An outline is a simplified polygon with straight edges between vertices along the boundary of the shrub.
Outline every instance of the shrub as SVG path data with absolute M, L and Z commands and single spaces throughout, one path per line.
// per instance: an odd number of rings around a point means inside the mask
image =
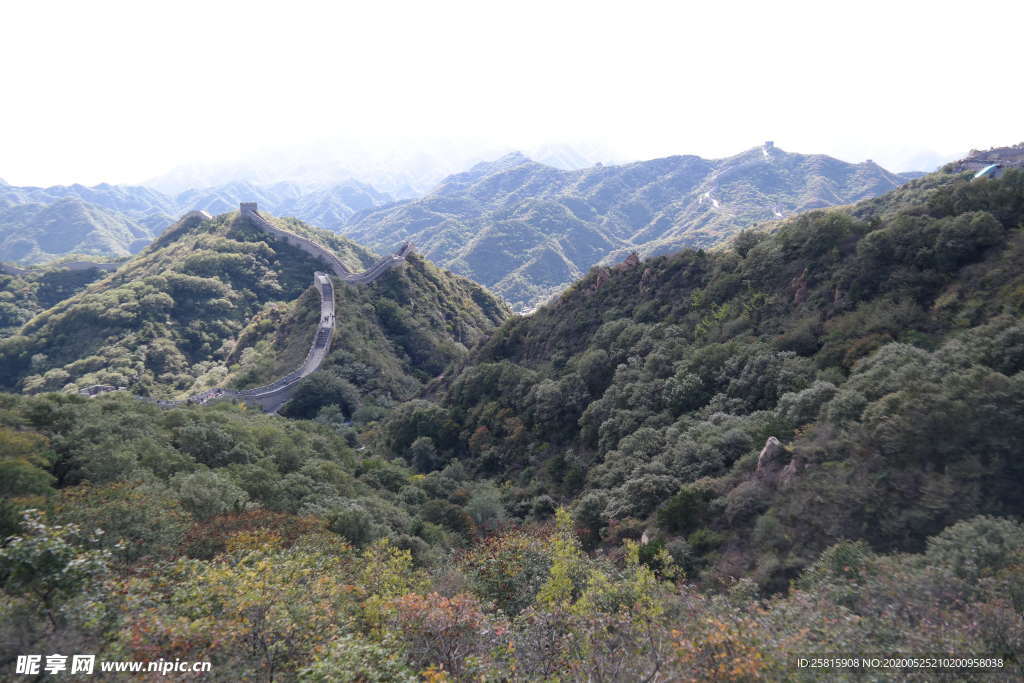
M 308 683 L 416 683 L 419 679 L 408 666 L 399 651 L 401 646 L 390 639 L 384 642 L 375 642 L 358 635 L 346 635 L 333 641 L 328 645 L 325 653 L 312 664 L 299 672 L 299 682 Z
M 703 524 L 711 494 L 707 489 L 697 487 L 692 485 L 683 487 L 678 493 L 664 503 L 657 512 L 657 520 L 659 527 L 670 533 L 685 535 L 693 532 Z
M 482 540 L 460 557 L 460 566 L 468 577 L 473 590 L 481 599 L 493 603 L 507 615 L 514 616 L 530 605 L 545 581 L 551 566 L 549 539 L 527 531 L 516 530 Z
M 380 531 L 369 512 L 362 506 L 353 502 L 344 502 L 331 508 L 327 515 L 327 526 L 329 530 L 342 536 L 355 547 L 361 547 L 367 545 L 380 535 Z
M 97 487 L 86 484 L 62 490 L 54 509 L 54 518 L 59 521 L 72 521 L 89 530 L 102 529 L 100 545 L 126 561 L 132 562 L 146 556 L 164 557 L 174 552 L 191 521 L 178 500 L 164 487 L 131 482 L 121 482 Z
M 177 490 L 179 499 L 183 507 L 190 512 L 199 520 L 206 520 L 214 516 L 228 512 L 238 513 L 245 509 L 249 496 L 224 471 L 201 470 L 186 474 L 179 473 L 172 478 L 170 484 Z
M 983 515 L 956 523 L 928 540 L 926 556 L 929 563 L 950 568 L 960 577 L 971 580 L 990 575 L 1019 560 L 1019 555 L 1024 549 L 1024 525 L 1013 520 Z
M 419 670 L 438 665 L 457 679 L 464 674 L 468 658 L 486 655 L 506 628 L 502 623 L 496 623 L 484 613 L 478 600 L 473 596 L 461 594 L 449 598 L 435 593 L 425 595 L 410 593 L 395 600 L 391 605 L 394 611 L 389 626 L 403 645 L 407 658 Z
M 23 513 L 22 534 L 10 538 L 0 549 L 0 582 L 6 592 L 22 596 L 37 604 L 56 630 L 61 620 L 60 608 L 63 604 L 85 590 L 107 571 L 109 555 L 103 551 L 83 549 L 81 545 L 85 538 L 77 525 L 48 525 L 39 510 L 29 509 Z
M 687 542 L 696 554 L 705 554 L 713 551 L 719 547 L 724 541 L 725 537 L 721 534 L 705 527 L 692 532 L 687 538 Z

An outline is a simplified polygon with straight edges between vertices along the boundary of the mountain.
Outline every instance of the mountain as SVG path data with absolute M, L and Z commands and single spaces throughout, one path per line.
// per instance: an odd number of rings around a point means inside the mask
M 647 534 L 674 548 L 689 575 L 720 586 L 749 575 L 770 591 L 782 590 L 829 545 L 858 540 L 879 551 L 922 552 L 928 537 L 975 515 L 1021 516 L 1024 508 L 1016 486 L 1024 477 L 1024 296 L 1024 170 L 1008 170 L 1001 179 L 971 181 L 971 173 L 942 172 L 915 180 L 893 192 L 843 209 L 813 210 L 786 220 L 772 233 L 741 231 L 729 250 L 690 250 L 610 267 L 600 266 L 534 314 L 509 321 L 434 388 L 433 428 L 409 429 L 424 422 L 414 409 L 394 416 L 386 429 L 393 453 L 424 469 L 457 461 L 469 476 L 509 482 L 508 506 L 521 511 L 572 503 L 584 541 L 593 547 Z M 433 465 L 414 462 L 411 437 L 429 437 L 436 450 Z
M 93 187 L 79 185 L 43 187 L 26 187 L 0 185 L 0 233 L 3 245 L 0 249 L 0 260 L 29 264 L 47 262 L 72 254 L 89 254 L 108 260 L 138 252 L 174 220 L 170 216 L 179 214 L 175 203 L 171 198 L 146 187 L 112 185 L 104 183 Z
M 22 187 L 0 184 L 0 208 L 29 203 L 50 204 L 63 199 L 75 198 L 83 202 L 140 219 L 150 216 L 159 215 L 165 216 L 175 213 L 176 207 L 172 199 L 157 191 L 146 187 L 102 183 L 91 188 L 78 184 L 66 186 L 36 187 Z
M 259 187 L 246 182 L 236 182 L 216 187 L 186 191 L 172 197 L 149 188 L 103 184 L 92 187 L 77 185 L 42 188 L 0 185 L 0 259 L 28 264 L 45 262 L 73 253 L 98 255 L 109 259 L 136 253 L 175 221 L 170 217 L 202 209 L 212 214 L 229 212 L 242 201 L 257 201 L 271 213 L 295 216 L 314 224 L 338 230 L 357 212 L 392 202 L 390 197 L 363 183 L 347 181 L 341 183 L 309 190 L 290 183 Z
M 787 681 L 937 678 L 921 668 L 942 666 L 958 679 L 1024 679 L 1024 503 L 1019 493 L 1024 464 L 1024 170 L 976 180 L 950 170 L 912 181 L 888 194 L 841 209 L 813 210 L 764 231 L 741 231 L 729 245 L 601 266 L 532 316 L 509 318 L 484 289 L 414 259 L 371 285 L 336 290 L 341 338 L 328 366 L 307 377 L 288 419 L 233 404 L 158 406 L 117 391 L 90 398 L 72 393 L 0 395 L 0 595 L 0 639 L 11 652 L 62 652 L 75 643 L 104 663 L 161 657 L 167 671 L 192 662 L 231 680 Z M 207 371 L 241 385 L 275 374 L 274 364 L 301 353 L 318 321 L 318 295 L 299 281 L 310 264 L 228 216 L 182 221 L 124 269 L 29 323 L 22 336 L 0 344 L 0 373 L 24 364 L 46 384 L 81 371 L 142 373 L 141 389 Z M 366 261 L 366 250 L 295 222 L 277 223 L 332 244 L 353 268 Z M 124 324 L 108 349 L 56 370 L 48 354 L 88 354 L 101 329 Z M 899 656 L 814 657 L 841 647 L 848 653 L 894 653 Z M 43 327 L 66 336 L 46 347 Z M 265 301 L 257 316 L 237 311 Z
M 421 199 L 364 211 L 354 216 L 343 232 L 359 241 L 382 249 L 410 239 L 431 259 L 496 291 L 519 310 L 531 308 L 564 288 L 595 264 L 620 260 L 633 250 L 644 256 L 666 253 L 687 246 L 706 247 L 717 243 L 745 227 L 810 209 L 849 203 L 888 191 L 909 180 L 871 163 L 851 164 L 823 155 L 785 153 L 770 143 L 725 159 L 709 160 L 694 156 L 677 156 L 623 165 L 564 171 L 540 164 L 517 152 L 444 179 L 435 190 Z
M 30 264 L 50 261 L 68 254 L 96 255 L 107 259 L 127 256 L 140 250 L 153 239 L 153 234 L 149 228 L 121 214 L 78 199 L 66 198 L 47 205 L 32 203 L 16 205 L 0 210 L 0 260 Z
M 996 147 L 986 150 L 971 150 L 966 156 L 947 165 L 946 168 L 955 172 L 970 171 L 978 171 L 990 165 L 999 165 L 1005 168 L 1019 168 L 1024 167 L 1024 142 L 1012 146 Z
M 130 391 L 167 397 L 185 395 L 236 380 L 246 386 L 277 369 L 281 351 L 308 347 L 320 308 L 312 287 L 313 273 L 325 266 L 296 248 L 267 236 L 233 211 L 204 221 L 198 214 L 187 215 L 114 273 L 30 319 L 17 334 L 0 343 L 0 384 L 27 392 L 73 390 L 95 384 L 129 387 Z M 358 374 L 360 391 L 382 402 L 409 398 L 449 363 L 465 355 L 465 349 L 508 315 L 503 305 L 477 285 L 442 272 L 415 257 L 399 272 L 392 272 L 369 286 L 336 286 L 338 329 L 335 347 L 318 376 L 341 384 Z M 341 237 L 286 218 L 278 224 L 330 247 L 352 272 L 361 271 L 378 260 L 373 253 Z
M 255 201 L 275 215 L 293 216 L 303 221 L 331 230 L 340 230 L 354 213 L 393 202 L 391 197 L 377 191 L 371 186 L 352 180 L 314 189 L 305 189 L 294 183 L 282 182 L 266 186 L 259 186 L 246 182 L 233 182 L 220 186 L 198 190 L 189 190 L 174 196 L 174 202 L 180 212 L 192 210 L 203 210 L 215 214 L 229 211 L 243 201 Z

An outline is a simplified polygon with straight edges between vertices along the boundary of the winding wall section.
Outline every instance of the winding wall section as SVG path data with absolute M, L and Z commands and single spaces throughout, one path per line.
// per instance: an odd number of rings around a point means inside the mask
M 303 363 L 296 369 L 270 384 L 247 390 L 216 388 L 191 396 L 184 400 L 145 399 L 162 406 L 171 407 L 188 403 L 203 404 L 218 400 L 239 400 L 259 407 L 267 412 L 275 412 L 290 399 L 301 380 L 318 369 L 328 354 L 336 325 L 335 312 L 334 285 L 329 274 L 318 271 L 313 276 L 321 301 L 321 314 L 315 335 Z M 336 278 L 348 283 L 364 285 L 374 282 L 390 270 L 402 264 L 414 248 L 408 241 L 394 254 L 381 260 L 363 272 L 353 273 L 327 248 L 307 238 L 275 226 L 259 214 L 256 203 L 241 203 L 240 208 L 241 218 L 249 220 L 250 224 L 324 262 Z M 97 385 L 81 390 L 82 394 L 91 396 L 117 389 L 104 385 Z

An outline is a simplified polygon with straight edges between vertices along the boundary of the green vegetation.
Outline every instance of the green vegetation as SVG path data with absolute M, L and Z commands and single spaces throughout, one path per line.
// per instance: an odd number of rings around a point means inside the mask
M 448 365 L 464 358 L 472 345 L 508 316 L 502 303 L 475 284 L 446 274 L 415 255 L 402 267 L 370 286 L 335 284 L 336 327 L 332 351 L 318 372 L 304 380 L 287 411 L 290 416 L 313 418 L 323 407 L 336 404 L 347 418 L 361 410 L 360 415 L 417 397 L 426 383 L 442 373 Z M 230 357 L 239 359 L 239 371 L 228 380 L 241 389 L 268 383 L 297 367 L 305 356 L 317 327 L 320 312 L 319 294 L 311 287 L 291 306 L 280 311 L 280 315 L 258 316 L 240 335 Z
M 295 368 L 305 354 L 319 313 L 319 301 L 311 285 L 313 272 L 324 266 L 300 251 L 271 239 L 229 213 L 207 221 L 186 220 L 170 228 L 145 252 L 110 277 L 33 318 L 19 332 L 0 343 L 0 383 L 29 392 L 75 390 L 95 383 L 126 387 L 136 393 L 170 397 L 222 385 L 231 377 L 247 387 L 274 379 Z M 357 384 L 380 401 L 405 400 L 507 315 L 502 305 L 479 287 L 443 274 L 420 260 L 370 286 L 336 288 L 340 323 L 327 373 L 315 381 L 335 376 Z M 375 255 L 337 236 L 285 218 L 283 227 L 327 243 L 354 272 L 375 262 Z M 313 396 L 302 398 L 312 418 L 324 403 Z
M 333 230 L 339 228 L 356 212 L 390 202 L 391 197 L 363 183 L 349 179 L 314 191 L 285 181 L 269 186 L 255 186 L 247 182 L 234 182 L 215 187 L 187 190 L 172 196 L 148 187 L 104 184 L 88 187 L 81 185 L 42 187 L 18 187 L 0 183 L 0 261 L 43 263 L 75 253 L 113 258 L 138 253 L 175 220 L 170 216 L 180 216 L 194 210 L 204 210 L 214 215 L 235 210 L 240 202 L 257 201 L 264 211 L 277 215 L 294 216 L 312 224 Z
M 739 575 L 753 576 L 766 590 L 781 590 L 828 545 L 848 538 L 864 540 L 877 550 L 921 551 L 927 538 L 959 520 L 982 514 L 1018 516 L 1024 513 L 1015 485 L 1024 475 L 1018 455 L 1024 442 L 1024 424 L 1015 408 L 1024 397 L 1024 268 L 1024 174 L 1014 171 L 998 181 L 973 183 L 950 173 L 917 180 L 890 196 L 846 211 L 814 211 L 790 220 L 773 234 L 741 233 L 732 251 L 686 251 L 629 268 L 597 269 L 556 302 L 530 317 L 512 320 L 478 350 L 459 375 L 451 377 L 439 406 L 457 438 L 434 442 L 436 463 L 459 461 L 473 474 L 509 481 L 518 504 L 528 508 L 541 499 L 576 504 L 578 522 L 592 545 L 611 544 L 644 528 L 676 546 L 691 576 L 716 585 Z M 400 431 L 414 415 L 395 413 L 387 429 Z M 770 435 L 783 443 L 758 456 Z
M 21 327 L 36 315 L 77 293 L 93 282 L 105 275 L 103 271 L 94 268 L 79 270 L 62 269 L 57 265 L 43 269 L 33 269 L 19 275 L 0 273 L 0 339 L 16 334 Z
M 57 651 L 67 643 L 109 659 L 209 659 L 216 679 L 311 680 L 641 679 L 656 673 L 667 680 L 792 679 L 795 659 L 826 646 L 898 654 L 971 652 L 1003 659 L 1002 674 L 1019 676 L 1024 586 L 1024 526 L 988 516 L 964 521 L 929 539 L 923 554 L 880 555 L 861 542 L 841 542 L 825 550 L 785 595 L 758 600 L 756 584 L 744 578 L 719 595 L 693 589 L 675 558 L 678 548 L 626 540 L 617 552 L 587 554 L 568 510 L 558 510 L 556 521 L 488 531 L 472 514 L 508 498 L 487 483 L 467 481 L 457 465 L 426 476 L 348 446 L 345 437 L 331 426 L 254 414 L 231 406 L 164 410 L 119 395 L 92 400 L 54 395 L 3 399 L 0 436 L 21 438 L 21 449 L 60 476 L 55 489 L 27 491 L 5 500 L 6 508 L 26 510 L 0 551 L 0 637 L 6 652 Z
M 931 680 L 934 670 L 800 670 L 796 659 L 820 653 L 979 657 L 997 660 L 1000 680 L 1024 678 L 1024 511 L 1018 489 L 1024 473 L 1024 171 L 981 182 L 946 172 L 913 181 L 896 193 L 843 210 L 814 211 L 789 220 L 772 233 L 741 232 L 730 250 L 681 252 L 625 267 L 595 269 L 554 304 L 491 329 L 504 313 L 485 292 L 417 260 L 370 288 L 338 288 L 339 311 L 352 319 L 325 370 L 310 376 L 285 417 L 263 415 L 231 403 L 163 410 L 121 393 L 90 399 L 64 393 L 0 397 L 0 587 L 0 638 L 6 652 L 54 652 L 68 645 L 111 659 L 209 659 L 216 680 L 863 680 L 865 675 Z M 239 326 L 227 376 L 240 385 L 264 381 L 306 345 L 316 297 L 295 278 L 296 301 L 267 297 L 261 317 Z M 192 248 L 198 273 L 169 273 L 199 287 L 236 287 L 232 275 L 200 275 L 206 255 Z M 183 230 L 153 252 L 209 237 Z M 945 673 L 969 680 L 991 677 L 978 668 Z M 267 245 L 218 234 L 259 254 Z M 110 291 L 101 282 L 70 301 Z M 286 283 L 290 258 L 274 263 Z
M 670 157 L 617 166 L 561 171 L 513 154 L 446 179 L 430 195 L 414 201 L 385 206 L 358 214 L 342 231 L 357 241 L 386 250 L 409 239 L 432 260 L 494 290 L 518 310 L 531 309 L 561 291 L 597 263 L 622 261 L 633 249 L 645 256 L 667 253 L 685 247 L 709 247 L 728 238 L 743 228 L 804 210 L 852 202 L 891 191 L 906 180 L 871 163 L 849 164 L 827 156 L 794 154 L 770 147 L 753 149 L 726 159 L 708 160 L 693 156 Z
M 869 615 L 905 608 L 930 625 L 916 647 L 943 650 L 950 642 L 940 626 L 966 616 L 923 617 L 937 594 L 957 595 L 967 614 L 986 613 L 976 589 L 937 578 L 945 572 L 965 576 L 958 563 L 991 553 L 1002 558 L 981 574 L 1011 576 L 1022 544 L 1012 523 L 978 515 L 1020 518 L 1021 451 L 1024 429 L 1017 407 L 1024 398 L 1024 326 L 1019 322 L 1024 304 L 1024 175 L 1016 171 L 997 182 L 970 183 L 961 176 L 939 175 L 916 181 L 890 197 L 856 206 L 850 212 L 815 211 L 790 221 L 774 234 L 742 233 L 731 252 L 684 252 L 629 268 L 599 269 L 537 315 L 506 323 L 448 383 L 439 405 L 410 405 L 389 417 L 382 445 L 424 471 L 459 462 L 473 475 L 503 480 L 505 506 L 514 517 L 542 519 L 559 501 L 573 505 L 577 533 L 584 547 L 611 553 L 626 539 L 652 534 L 648 562 L 661 547 L 698 582 L 711 590 L 750 576 L 752 591 L 785 592 L 796 577 L 819 575 L 823 566 L 856 551 L 871 570 L 870 580 L 837 572 L 825 579 L 830 607 L 818 604 L 819 616 L 842 604 L 869 623 Z M 775 605 L 785 611 L 822 585 L 806 578 Z M 911 607 L 898 593 L 927 585 L 928 598 Z M 862 632 L 845 641 L 869 648 L 880 644 Z M 1021 624 L 1019 605 L 1004 615 L 1017 633 Z M 984 599 L 1001 600 L 1016 590 L 1007 584 Z M 783 442 L 759 455 L 770 435 Z M 874 553 L 926 552 L 925 557 Z
M 44 263 L 69 254 L 93 255 L 107 261 L 137 253 L 154 238 L 154 233 L 150 228 L 122 214 L 72 198 L 68 198 L 49 204 L 27 203 L 0 209 L 0 261 L 28 263 Z

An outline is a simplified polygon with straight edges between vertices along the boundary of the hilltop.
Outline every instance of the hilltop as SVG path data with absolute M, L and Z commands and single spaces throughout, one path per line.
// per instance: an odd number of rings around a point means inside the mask
M 299 323 L 320 310 L 312 287 L 313 273 L 325 264 L 261 232 L 233 212 L 207 219 L 192 213 L 173 225 L 144 251 L 111 274 L 32 318 L 14 335 L 0 343 L 3 387 L 28 391 L 71 391 L 93 384 L 124 386 L 137 393 L 171 397 L 222 385 L 231 376 L 253 379 L 282 362 L 272 348 L 308 345 L 313 326 Z M 374 379 L 360 384 L 382 402 L 407 398 L 507 315 L 502 304 L 476 285 L 440 272 L 421 260 L 416 260 L 367 287 L 337 286 L 338 317 L 347 316 L 336 351 L 326 364 L 340 372 L 357 372 Z M 277 224 L 328 246 L 352 272 L 364 270 L 378 259 L 373 253 L 348 240 L 286 218 Z
M 987 150 L 972 150 L 963 158 L 948 164 L 946 168 L 952 172 L 977 171 L 987 166 L 995 164 L 1008 168 L 1017 168 L 1024 167 L 1024 142 L 1012 146 L 994 147 Z
M 744 227 L 789 216 L 805 210 L 849 203 L 891 191 L 911 178 L 891 173 L 871 162 L 853 165 L 827 156 L 795 154 L 768 143 L 726 159 L 708 160 L 693 156 L 677 156 L 616 166 L 603 166 L 567 171 L 545 166 L 516 153 L 446 178 L 433 192 L 420 199 L 368 210 L 354 216 L 342 232 L 356 240 L 384 250 L 404 240 L 412 240 L 434 261 L 491 288 L 518 309 L 529 309 L 567 286 L 597 263 L 620 261 L 633 250 L 644 256 L 668 253 L 687 246 L 704 247 L 723 241 Z

